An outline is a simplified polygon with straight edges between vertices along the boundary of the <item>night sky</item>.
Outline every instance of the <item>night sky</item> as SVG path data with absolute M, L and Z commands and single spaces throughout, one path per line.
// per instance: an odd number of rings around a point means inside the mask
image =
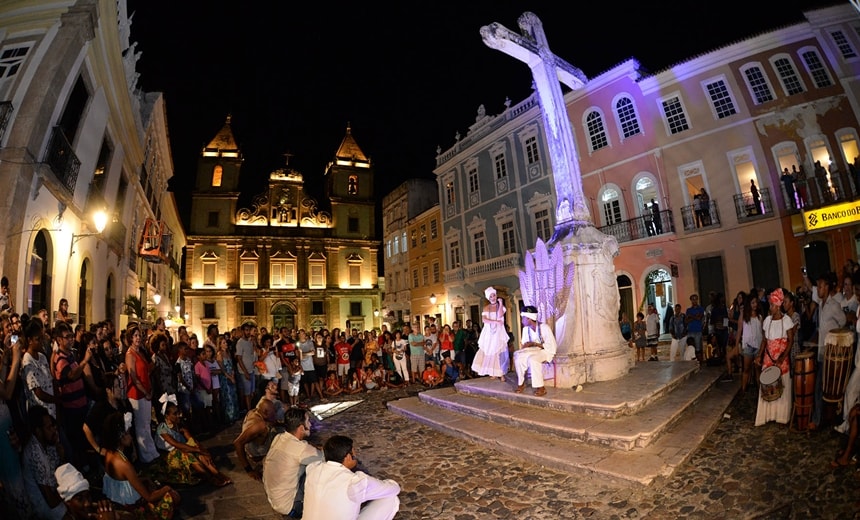
M 802 20 L 802 10 L 838 4 L 831 0 L 726 0 L 716 3 L 678 2 L 599 2 L 462 0 L 458 2 L 370 2 L 251 0 L 240 2 L 202 2 L 195 0 L 128 0 L 129 14 L 133 13 L 132 41 L 138 41 L 140 85 L 144 90 L 165 92 L 175 173 L 171 185 L 184 218 L 189 210 L 188 191 L 193 182 L 200 150 L 222 126 L 228 113 L 232 114 L 234 133 L 245 156 L 242 201 L 264 190 L 268 172 L 284 165 L 284 153 L 293 154 L 289 164 L 304 175 L 307 191 L 319 198 L 325 164 L 331 160 L 350 123 L 354 138 L 375 164 L 378 200 L 407 178 L 432 177 L 437 145 L 444 150 L 453 145 L 456 132 L 465 135 L 482 103 L 490 116 L 502 112 L 506 96 L 516 104 L 531 93 L 531 76 L 526 65 L 483 44 L 479 28 L 496 21 L 517 32 L 517 17 L 527 10 L 541 18 L 552 50 L 592 78 L 632 56 L 653 71 L 754 34 Z

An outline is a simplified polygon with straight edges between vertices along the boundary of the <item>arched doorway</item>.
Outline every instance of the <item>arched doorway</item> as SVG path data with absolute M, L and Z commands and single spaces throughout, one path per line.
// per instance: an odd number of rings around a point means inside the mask
M 296 328 L 296 311 L 295 306 L 288 302 L 277 302 L 272 308 L 271 313 L 274 330 L 280 330 L 280 328 L 285 327 L 292 329 Z
M 806 244 L 803 248 L 803 255 L 808 274 L 811 280 L 815 280 L 817 276 L 833 270 L 827 243 L 823 241 L 817 240 Z
M 625 275 L 619 275 L 617 278 L 617 282 L 619 293 L 620 306 L 618 319 L 621 320 L 621 313 L 626 313 L 631 322 L 635 320 L 635 313 L 636 313 L 633 300 L 633 286 L 631 279 Z
M 48 310 L 50 315 L 52 259 L 49 249 L 49 242 L 46 230 L 40 230 L 36 235 L 30 255 L 28 289 L 28 313 L 32 316 L 42 309 Z
M 93 277 L 89 275 L 91 271 L 89 259 L 85 259 L 81 266 L 80 279 L 78 293 L 78 323 L 87 327 L 93 315 L 92 309 Z
M 666 315 L 666 310 L 673 307 L 675 300 L 671 274 L 663 268 L 657 268 L 648 273 L 646 277 L 646 302 L 654 304 L 662 324 Z

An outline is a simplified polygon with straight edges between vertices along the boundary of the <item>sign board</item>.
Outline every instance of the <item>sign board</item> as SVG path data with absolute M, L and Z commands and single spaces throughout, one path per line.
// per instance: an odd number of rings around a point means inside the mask
M 855 202 L 847 202 L 828 206 L 803 212 L 804 226 L 807 232 L 819 231 L 824 229 L 851 224 L 860 221 L 860 201 Z

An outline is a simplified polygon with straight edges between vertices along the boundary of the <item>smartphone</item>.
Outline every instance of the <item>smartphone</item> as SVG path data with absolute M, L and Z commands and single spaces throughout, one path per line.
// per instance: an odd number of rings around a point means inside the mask
M 802 274 L 805 276 L 807 275 L 807 268 L 804 266 L 802 266 L 801 269 Z
M 13 334 L 12 336 L 11 334 L 10 340 L 11 344 L 13 344 L 17 343 L 19 338 L 18 335 Z

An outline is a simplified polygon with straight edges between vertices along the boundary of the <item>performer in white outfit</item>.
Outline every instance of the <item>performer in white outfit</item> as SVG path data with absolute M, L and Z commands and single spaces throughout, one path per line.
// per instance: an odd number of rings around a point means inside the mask
M 305 485 L 304 520 L 391 520 L 399 510 L 399 498 L 400 486 L 391 479 L 381 480 L 374 478 L 361 471 L 354 471 L 358 463 L 352 438 L 337 435 L 330 438 L 324 445 L 325 460 L 308 465 Z
M 528 369 L 531 373 L 531 384 L 534 390 L 534 395 L 539 396 L 545 395 L 543 372 L 543 363 L 552 361 L 557 349 L 557 345 L 552 331 L 549 326 L 544 323 L 538 323 L 538 310 L 533 306 L 526 306 L 521 313 L 523 326 L 521 340 L 521 348 L 514 353 L 514 363 L 518 380 L 517 393 L 522 393 L 525 387 L 525 374 Z

